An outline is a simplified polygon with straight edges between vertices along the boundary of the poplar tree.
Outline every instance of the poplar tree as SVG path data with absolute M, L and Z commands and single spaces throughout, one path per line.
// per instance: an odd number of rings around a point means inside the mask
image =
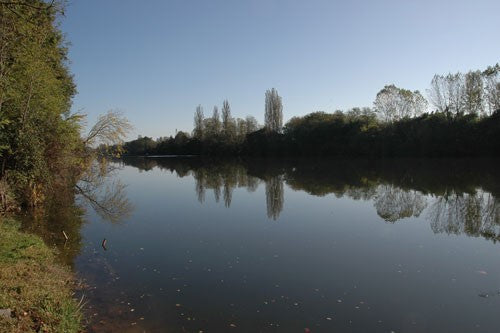
M 236 127 L 235 120 L 232 118 L 231 113 L 231 109 L 228 101 L 224 99 L 222 109 L 222 132 L 223 136 L 226 141 L 226 142 L 230 142 L 235 138 L 236 134 Z
M 204 117 L 203 108 L 201 105 L 197 105 L 194 117 L 194 125 L 193 136 L 198 139 L 201 140 L 203 139 L 204 131 Z
M 282 112 L 283 110 L 282 99 L 275 88 L 270 89 L 272 90 L 267 90 L 265 94 L 265 128 L 269 131 L 278 132 L 279 134 L 282 130 L 283 124 L 283 117 Z
M 212 119 L 212 134 L 215 135 L 219 135 L 219 134 L 221 130 L 221 124 L 219 112 L 217 106 L 214 106 L 213 110 Z

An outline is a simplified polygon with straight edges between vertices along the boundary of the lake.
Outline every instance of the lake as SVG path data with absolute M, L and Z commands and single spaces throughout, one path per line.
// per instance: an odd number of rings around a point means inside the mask
M 116 169 L 108 187 L 100 192 L 105 204 L 119 202 L 119 209 L 103 212 L 97 203 L 81 200 L 75 205 L 58 202 L 45 218 L 52 221 L 50 229 L 41 217 L 29 226 L 61 249 L 61 259 L 71 265 L 84 283 L 77 297 L 82 297 L 90 320 L 89 329 L 96 332 L 446 332 L 498 332 L 500 324 L 500 209 L 500 173 L 498 160 L 239 160 L 217 161 L 188 157 L 129 158 L 112 163 Z M 62 238 L 61 229 L 70 235 L 66 243 Z M 119 195 L 113 193 L 114 186 L 121 183 Z

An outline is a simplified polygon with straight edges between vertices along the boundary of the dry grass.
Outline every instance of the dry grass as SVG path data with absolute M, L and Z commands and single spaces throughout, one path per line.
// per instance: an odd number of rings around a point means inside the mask
M 81 332 L 81 312 L 71 290 L 73 279 L 70 270 L 55 263 L 54 252 L 45 245 L 41 239 L 37 236 L 20 232 L 18 223 L 12 219 L 0 218 L 0 309 L 9 308 L 13 310 L 13 317 L 8 319 L 0 317 L 0 332 Z

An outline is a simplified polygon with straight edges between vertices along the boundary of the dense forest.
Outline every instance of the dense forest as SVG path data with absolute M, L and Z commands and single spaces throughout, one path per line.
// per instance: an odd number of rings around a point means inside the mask
M 372 107 L 353 108 L 349 110 L 329 113 L 319 111 L 300 117 L 293 117 L 283 126 L 283 106 L 281 98 L 274 88 L 265 93 L 264 126 L 259 125 L 253 116 L 234 119 L 231 115 L 231 109 L 228 100 L 223 101 L 221 116 L 216 105 L 210 117 L 205 117 L 201 104 L 195 109 L 193 133 L 178 131 L 175 136 L 157 138 L 140 137 L 125 144 L 125 152 L 129 155 L 209 155 L 280 156 L 354 156 L 381 157 L 406 156 L 419 157 L 458 156 L 497 156 L 500 152 L 500 65 L 496 64 L 482 71 L 471 71 L 465 74 L 435 75 L 427 92 L 428 100 L 418 91 L 412 91 L 388 85 L 378 92 Z

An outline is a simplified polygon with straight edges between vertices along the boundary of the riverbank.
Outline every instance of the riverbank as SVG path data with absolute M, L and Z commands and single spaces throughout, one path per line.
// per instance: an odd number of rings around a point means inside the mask
M 82 315 L 78 303 L 73 297 L 72 286 L 74 279 L 69 269 L 55 262 L 55 253 L 37 236 L 19 231 L 20 223 L 12 218 L 0 218 L 0 309 L 6 309 L 0 312 L 0 332 L 78 332 L 82 330 Z

